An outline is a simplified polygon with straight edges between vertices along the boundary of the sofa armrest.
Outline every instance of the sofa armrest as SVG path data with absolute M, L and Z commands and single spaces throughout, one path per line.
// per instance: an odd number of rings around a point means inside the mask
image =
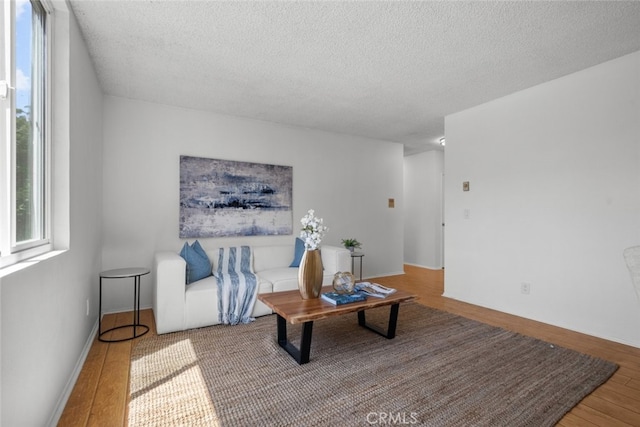
M 351 272 L 351 257 L 350 253 L 347 249 L 339 247 L 326 245 L 322 245 L 321 250 L 322 261 L 325 274 L 330 273 L 334 274 L 338 272 Z
M 182 330 L 184 329 L 185 314 L 186 262 L 180 255 L 174 252 L 166 251 L 156 253 L 154 257 L 154 277 L 153 300 L 153 310 L 155 318 L 156 328 L 158 334 Z

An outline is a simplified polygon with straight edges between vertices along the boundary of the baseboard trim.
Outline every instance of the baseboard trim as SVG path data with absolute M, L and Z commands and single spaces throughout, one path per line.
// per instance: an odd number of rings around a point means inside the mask
M 51 416 L 47 425 L 51 427 L 56 427 L 60 419 L 79 376 L 94 341 L 94 339 L 98 331 L 98 321 L 97 319 L 90 333 L 68 381 L 55 407 L 55 409 Z
M 399 271 L 395 272 L 391 272 L 382 274 L 375 276 L 369 276 L 363 277 L 362 281 L 366 281 L 380 277 L 384 277 L 400 275 L 404 275 L 406 273 L 403 271 Z M 360 280 L 358 279 L 360 278 L 356 277 L 357 280 Z
M 104 310 L 103 309 L 102 314 L 103 319 L 105 315 L 131 312 L 133 311 L 133 307 L 125 307 L 123 308 L 118 308 L 110 310 Z M 141 311 L 154 308 L 150 305 L 149 306 L 143 305 L 145 306 L 140 306 L 140 311 Z
M 423 268 L 431 270 L 441 270 L 445 268 L 443 267 L 436 267 L 423 265 L 405 262 L 404 264 L 407 265 L 416 267 Z
M 478 307 L 509 315 L 555 327 L 605 340 L 640 349 L 640 342 L 634 342 L 614 336 L 610 336 L 592 331 L 564 322 L 560 322 L 552 323 L 548 320 L 532 316 L 525 315 L 514 311 L 508 311 L 503 307 L 497 307 L 490 304 L 483 303 L 470 299 L 462 297 L 458 295 L 448 293 L 445 291 L 442 296 L 442 297 L 461 302 Z

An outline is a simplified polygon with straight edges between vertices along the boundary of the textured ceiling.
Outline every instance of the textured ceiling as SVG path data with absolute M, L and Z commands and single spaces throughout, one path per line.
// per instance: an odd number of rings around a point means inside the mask
M 106 94 L 280 123 L 404 143 L 406 155 L 436 148 L 438 138 L 444 135 L 444 116 L 549 80 L 640 50 L 640 1 L 581 2 L 326 2 L 150 1 L 69 0 L 86 41 L 102 87 Z

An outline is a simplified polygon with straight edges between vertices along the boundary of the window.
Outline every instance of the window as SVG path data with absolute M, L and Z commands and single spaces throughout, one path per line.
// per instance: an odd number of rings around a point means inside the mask
M 0 106 L 2 113 L 0 119 L 2 134 L 0 138 L 0 267 L 49 249 L 49 160 L 49 100 L 48 12 L 39 0 L 4 1 L 0 13 L 3 31 L 0 35 L 0 43 L 4 54 L 0 61 Z

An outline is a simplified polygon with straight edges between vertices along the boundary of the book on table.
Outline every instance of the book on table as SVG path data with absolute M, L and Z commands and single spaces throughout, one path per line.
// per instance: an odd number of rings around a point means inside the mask
M 387 287 L 383 285 L 377 283 L 367 282 L 360 282 L 355 284 L 355 288 L 356 292 L 362 294 L 379 298 L 384 298 L 393 293 L 396 292 L 396 289 Z
M 366 300 L 366 297 L 363 295 L 358 293 L 348 294 L 340 294 L 336 292 L 326 292 L 321 295 L 322 299 L 334 305 L 340 305 L 352 303 Z

